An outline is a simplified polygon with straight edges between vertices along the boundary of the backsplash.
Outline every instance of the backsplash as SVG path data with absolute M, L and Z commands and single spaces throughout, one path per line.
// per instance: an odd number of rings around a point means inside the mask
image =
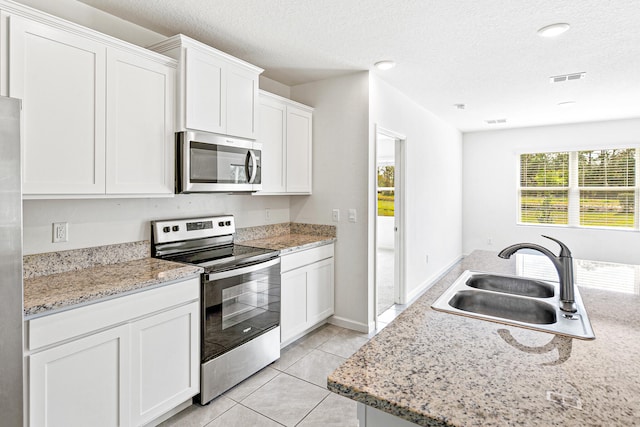
M 236 230 L 235 242 L 240 242 L 280 236 L 290 234 L 299 234 L 332 237 L 336 237 L 336 227 L 332 225 L 311 224 L 291 223 L 279 223 L 253 227 L 241 228 Z
M 27 279 L 41 276 L 85 269 L 105 265 L 113 264 L 146 258 L 150 257 L 150 243 L 147 239 L 141 241 L 46 253 L 27 255 L 23 256 L 23 277 Z M 332 237 L 336 237 L 336 227 L 332 225 L 304 224 L 293 223 L 281 223 L 236 229 L 235 241 L 240 242 L 293 234 Z
M 26 279 L 47 275 L 79 270 L 104 265 L 113 264 L 146 258 L 150 257 L 150 241 L 141 241 L 71 250 L 30 255 L 23 256 L 23 277 Z

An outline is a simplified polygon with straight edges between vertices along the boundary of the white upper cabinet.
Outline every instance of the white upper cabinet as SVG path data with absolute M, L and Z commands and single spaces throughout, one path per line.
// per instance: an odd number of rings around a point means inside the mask
M 173 103 L 175 88 L 175 70 L 165 65 L 122 50 L 110 49 L 107 55 L 107 112 L 106 193 L 111 194 L 172 194 L 174 173 L 174 119 Z
M 23 194 L 28 198 L 104 197 L 133 196 L 169 196 L 173 194 L 174 166 L 174 116 L 176 61 L 164 56 L 14 3 L 0 2 L 3 27 L 8 35 L 1 40 L 1 94 L 22 99 L 22 142 Z
M 151 49 L 177 59 L 180 63 L 179 93 L 177 122 L 181 131 L 186 129 L 211 132 L 256 140 L 259 75 L 263 70 L 218 50 L 183 35 L 177 35 L 160 43 L 153 45 Z
M 303 105 L 264 91 L 260 91 L 258 142 L 263 143 L 262 162 L 262 179 L 263 189 L 258 194 L 312 194 L 312 122 L 313 108 Z
M 219 133 L 225 133 L 226 117 L 223 105 L 226 100 L 223 78 L 224 61 L 216 57 L 195 49 L 186 49 L 185 53 L 185 68 L 188 77 L 184 83 L 185 93 L 183 101 L 185 108 L 184 126 L 178 125 L 182 127 L 197 130 Z
M 9 96 L 22 99 L 22 136 L 23 194 L 94 194 L 103 193 L 105 188 L 105 102 L 106 49 L 104 45 L 75 34 L 12 15 L 9 21 Z

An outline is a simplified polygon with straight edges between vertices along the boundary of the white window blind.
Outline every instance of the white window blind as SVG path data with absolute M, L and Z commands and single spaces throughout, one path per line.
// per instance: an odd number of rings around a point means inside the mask
M 605 150 L 582 151 L 578 152 L 578 180 L 580 199 L 580 225 L 587 226 L 597 226 L 634 227 L 634 221 L 636 205 L 636 184 L 635 149 L 611 149 Z
M 568 224 L 569 159 L 569 155 L 565 152 L 556 152 L 554 153 L 542 153 L 522 154 L 520 160 L 520 221 L 524 223 L 545 224 Z
M 571 152 L 529 153 L 520 155 L 519 222 L 527 224 L 546 224 L 591 227 L 609 227 L 638 229 L 638 213 L 639 181 L 636 171 L 638 160 L 638 151 L 637 148 L 607 149 Z

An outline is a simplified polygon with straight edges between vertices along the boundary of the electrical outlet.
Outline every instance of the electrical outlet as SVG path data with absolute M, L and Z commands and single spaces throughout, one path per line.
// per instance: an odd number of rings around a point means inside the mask
M 265 210 L 265 219 L 266 221 L 270 221 L 271 219 L 271 215 L 270 210 L 271 209 L 267 208 Z
M 53 232 L 53 236 L 52 241 L 53 243 L 68 242 L 68 222 L 61 222 L 59 223 L 52 223 Z
M 339 222 L 340 220 L 340 213 L 339 209 L 333 209 L 332 212 L 332 220 L 335 222 Z
M 487 245 L 491 246 L 493 244 L 493 240 L 492 237 L 488 237 L 487 240 Z
M 429 256 L 430 255 L 426 254 L 425 259 L 425 263 L 428 264 L 429 262 Z

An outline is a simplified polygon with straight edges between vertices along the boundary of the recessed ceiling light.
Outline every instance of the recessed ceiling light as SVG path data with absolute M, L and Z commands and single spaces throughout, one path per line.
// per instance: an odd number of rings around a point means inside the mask
M 563 101 L 565 102 L 561 102 L 557 103 L 557 106 L 565 108 L 568 107 L 570 107 L 576 104 L 576 101 Z
M 556 23 L 541 28 L 537 31 L 538 35 L 542 37 L 547 37 L 547 38 L 559 36 L 561 34 L 569 30 L 570 26 L 568 23 Z
M 388 70 L 395 67 L 396 65 L 395 61 L 389 60 L 385 60 L 377 62 L 373 65 L 380 70 Z

